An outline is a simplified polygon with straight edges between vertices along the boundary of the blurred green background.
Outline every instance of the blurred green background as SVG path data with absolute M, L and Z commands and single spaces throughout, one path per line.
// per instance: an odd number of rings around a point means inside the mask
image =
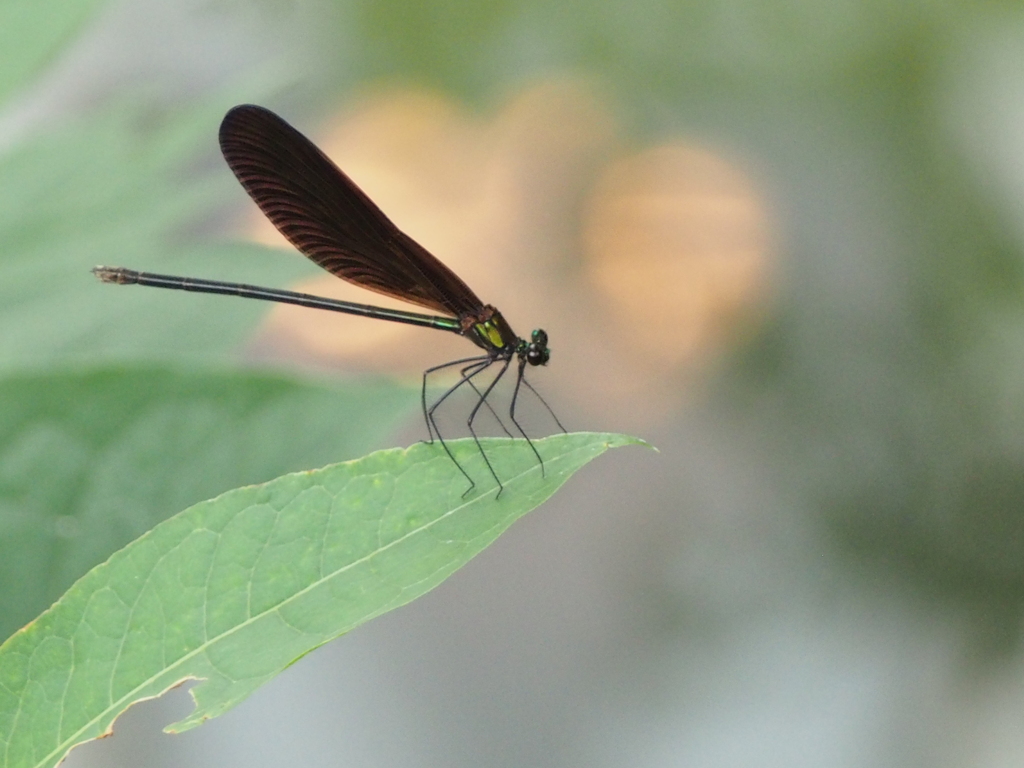
M 261 2 L 156 0 L 15 2 L 0 7 L 0 630 L 5 637 L 40 612 L 87 569 L 164 517 L 223 490 L 419 438 L 417 371 L 449 354 L 430 334 L 395 337 L 306 315 L 285 317 L 249 302 L 100 286 L 88 272 L 98 263 L 284 287 L 317 277 L 316 267 L 261 244 L 253 209 L 217 154 L 216 125 L 229 106 L 250 101 L 270 107 L 321 143 L 392 217 L 502 310 L 521 335 L 540 325 L 552 335 L 553 362 L 532 379 L 570 428 L 636 432 L 662 450 L 610 455 L 436 591 L 310 655 L 231 713 L 179 737 L 158 730 L 190 708 L 182 690 L 136 708 L 120 719 L 113 738 L 75 750 L 67 765 L 638 766 L 1010 766 L 1024 762 L 1024 269 L 1024 7 L 1017 3 L 887 2 Z M 539 412 L 532 431 L 551 429 Z

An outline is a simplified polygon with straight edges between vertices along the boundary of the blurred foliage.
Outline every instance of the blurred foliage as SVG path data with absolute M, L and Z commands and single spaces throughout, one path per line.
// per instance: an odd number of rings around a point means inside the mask
M 219 165 L 217 174 L 204 172 L 205 159 L 216 157 L 216 129 L 230 99 L 226 97 L 171 108 L 137 92 L 95 106 L 89 113 L 53 122 L 12 144 L 0 158 L 0 239 L 5 245 L 0 267 L 0 388 L 3 467 L 0 494 L 0 636 L 4 637 L 45 608 L 79 576 L 161 520 L 185 506 L 239 485 L 265 481 L 279 474 L 352 457 L 377 445 L 399 420 L 415 410 L 417 398 L 411 391 L 382 382 L 329 387 L 250 372 L 227 373 L 218 369 L 235 357 L 267 309 L 253 302 L 215 300 L 183 313 L 181 301 L 151 292 L 112 289 L 99 284 L 89 270 L 97 263 L 129 263 L 154 269 L 279 284 L 316 270 L 306 260 L 259 246 L 194 240 L 185 235 L 228 213 L 227 199 L 238 194 L 237 184 Z M 4 47 L 11 90 L 57 51 L 56 38 L 87 19 L 86 9 L 57 13 L 46 4 L 16 4 L 4 9 L 3 36 L 25 44 Z M 191 363 L 192 368 L 175 369 L 126 366 L 143 361 Z
M 8 0 L 0 6 L 0 102 L 4 101 L 19 89 L 24 86 L 61 52 L 102 4 L 101 0 Z
M 556 3 L 508 1 L 491 3 L 382 0 L 357 4 L 356 19 L 365 32 L 361 60 L 366 76 L 421 80 L 467 98 L 488 98 L 527 79 L 568 70 L 593 74 L 615 89 L 616 96 L 645 111 L 640 127 L 655 117 L 654 109 L 668 109 L 678 121 L 700 101 L 726 101 L 745 111 L 751 107 L 735 101 L 775 102 L 783 93 L 800 100 L 824 86 L 843 87 L 860 79 L 866 93 L 879 85 L 878 73 L 869 72 L 899 48 L 916 39 L 937 49 L 970 17 L 960 4 L 941 0 L 895 3 L 888 0 L 834 2 L 816 5 L 785 0 L 739 3 L 700 2 L 668 3 L 650 0 L 629 4 L 604 0 L 568 0 Z M 843 99 L 849 96 L 837 91 L 832 96 Z
M 283 474 L 358 456 L 372 447 L 382 433 L 415 409 L 418 393 L 382 382 L 327 386 L 251 373 L 184 372 L 161 368 L 110 368 L 78 373 L 58 371 L 0 378 L 0 561 L 0 607 L 0 635 L 5 637 L 46 608 L 81 575 L 173 513 L 236 486 L 265 482 Z
M 718 407 L 745 409 L 779 475 L 831 524 L 839 549 L 880 567 L 870 578 L 909 578 L 929 592 L 991 607 L 1002 628 L 1018 626 L 1024 602 L 1024 442 L 1010 426 L 1024 427 L 1024 387 L 1018 374 L 1024 343 L 1020 230 L 999 211 L 1000 202 L 950 121 L 985 121 L 985 115 L 950 115 L 950 92 L 985 35 L 1004 25 L 1024 31 L 1024 18 L 1015 4 L 966 5 L 952 2 L 722 3 L 605 2 L 399 3 L 362 3 L 359 17 L 367 30 L 368 75 L 421 81 L 484 103 L 530 79 L 568 71 L 592 76 L 618 101 L 635 142 L 668 135 L 691 135 L 751 161 L 751 168 L 783 203 L 779 252 L 783 268 L 775 310 L 757 337 L 739 351 Z
M 0 322 L 7 331 L 0 338 L 0 360 L 7 369 L 70 360 L 97 362 L 105 358 L 218 360 L 237 348 L 267 308 L 252 302 L 206 301 L 197 312 L 182 313 L 179 297 L 140 291 L 98 292 L 104 290 L 88 270 L 96 264 L 119 263 L 145 264 L 150 271 L 230 277 L 233 272 L 249 282 L 279 283 L 315 270 L 306 260 L 258 246 L 190 241 L 179 234 L 184 225 L 207 219 L 237 187 L 227 172 L 187 182 L 183 167 L 198 154 L 212 154 L 222 107 L 206 104 L 191 110 L 164 111 L 117 103 L 96 115 L 38 134 L 0 159 L 0 227 L 7 245 L 0 284 Z

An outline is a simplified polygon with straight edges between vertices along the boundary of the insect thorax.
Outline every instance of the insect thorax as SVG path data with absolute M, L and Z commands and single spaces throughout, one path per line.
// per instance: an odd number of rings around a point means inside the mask
M 479 313 L 463 316 L 461 320 L 464 335 L 468 336 L 473 342 L 490 353 L 500 356 L 510 356 L 517 351 L 521 341 L 512 330 L 499 311 L 487 304 Z

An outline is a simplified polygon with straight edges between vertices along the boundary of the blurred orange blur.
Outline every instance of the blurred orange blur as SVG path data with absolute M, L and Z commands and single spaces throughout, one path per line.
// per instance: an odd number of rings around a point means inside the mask
M 520 336 L 539 326 L 550 333 L 558 386 L 541 386 L 571 392 L 580 406 L 630 400 L 642 423 L 677 403 L 694 373 L 708 366 L 728 345 L 744 319 L 755 318 L 768 293 L 769 223 L 761 197 L 743 172 L 712 151 L 678 140 L 634 153 L 624 151 L 612 110 L 595 90 L 578 81 L 552 81 L 520 93 L 489 120 L 470 114 L 435 92 L 403 90 L 368 94 L 312 138 L 398 225 L 459 274 L 485 302 L 498 306 Z M 461 339 L 408 326 L 277 305 L 268 320 L 265 338 L 292 358 L 416 378 L 424 368 L 472 353 Z M 409 307 L 326 274 L 295 286 L 297 290 L 365 303 Z M 260 242 L 288 247 L 269 222 L 254 210 L 248 230 Z

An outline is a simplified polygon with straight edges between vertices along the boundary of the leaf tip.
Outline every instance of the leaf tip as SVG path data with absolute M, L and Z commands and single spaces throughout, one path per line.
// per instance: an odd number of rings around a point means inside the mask
M 636 445 L 648 448 L 656 452 L 660 452 L 658 448 L 647 441 L 639 437 L 618 433 L 607 433 L 605 444 L 607 448 L 624 447 L 622 446 Z

